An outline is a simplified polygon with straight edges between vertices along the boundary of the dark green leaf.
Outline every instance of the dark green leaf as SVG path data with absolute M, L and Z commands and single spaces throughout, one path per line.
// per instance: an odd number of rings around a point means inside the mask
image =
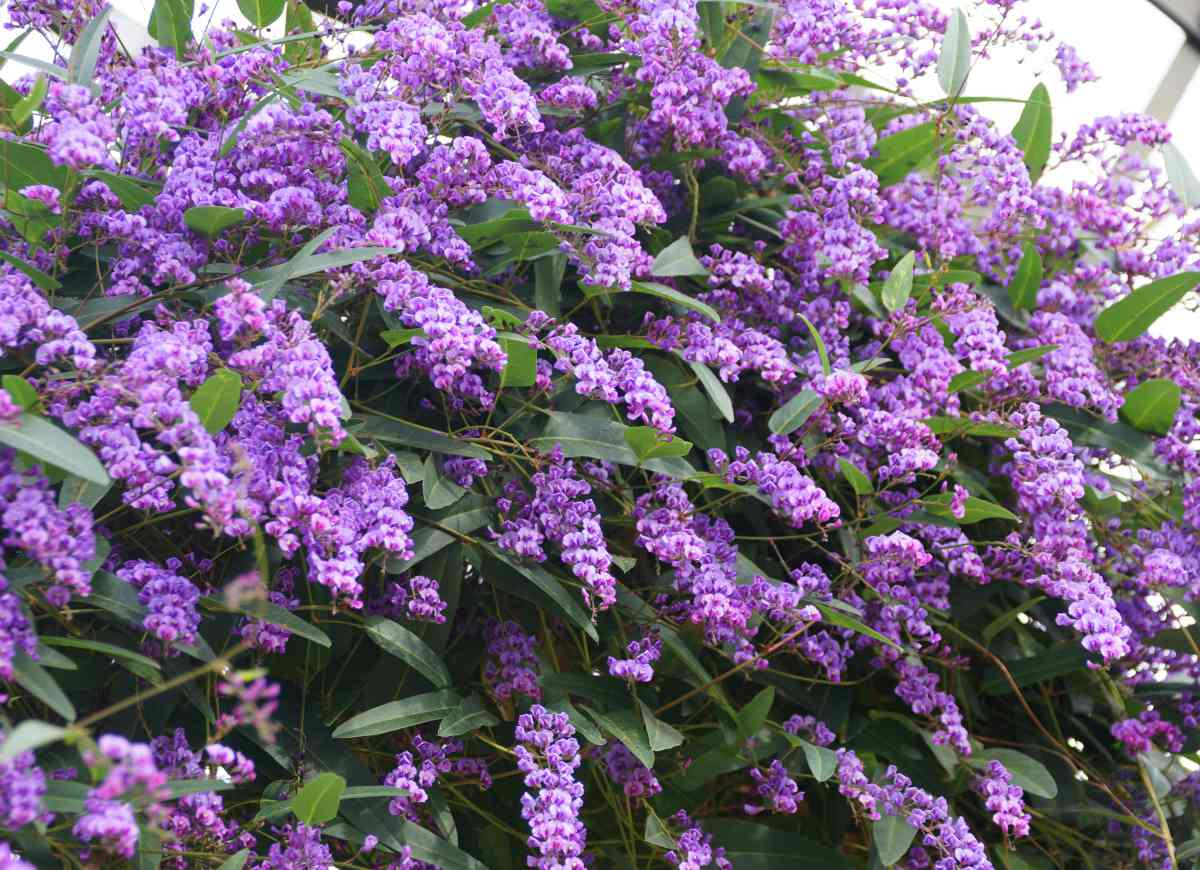
M 618 740 L 645 766 L 652 769 L 655 762 L 655 757 L 641 718 L 633 709 L 627 707 L 607 713 L 602 713 L 584 705 L 583 709 L 592 717 L 602 730 Z
M 175 47 L 177 56 L 181 56 L 183 48 L 193 41 L 191 26 L 193 7 L 191 0 L 156 0 L 152 13 L 148 29 L 149 35 L 155 38 L 162 47 Z
M 650 845 L 669 850 L 676 848 L 677 844 L 675 839 L 670 833 L 658 816 L 652 813 L 648 813 L 645 822 L 643 836 L 644 841 Z M 717 4 L 703 4 L 710 7 Z
M 217 779 L 201 778 L 170 781 L 164 784 L 163 788 L 168 798 L 173 799 L 195 794 L 214 793 L 226 791 L 236 788 L 234 783 Z
M 15 126 L 19 127 L 25 124 L 36 110 L 40 108 L 48 92 L 48 78 L 44 76 L 38 76 L 31 87 L 29 93 L 14 105 L 10 113 Z
M 240 604 L 231 611 L 281 627 L 322 647 L 331 648 L 332 642 L 328 635 L 316 626 L 282 607 L 266 600 L 261 599 Z M 215 599 L 207 598 L 202 600 L 202 604 L 213 610 L 222 610 L 226 607 Z
M 1165 435 L 1172 426 L 1181 402 L 1181 389 L 1175 382 L 1164 378 L 1146 380 L 1128 393 L 1120 410 L 1120 416 L 1139 430 Z
M 886 815 L 872 823 L 872 836 L 880 862 L 885 866 L 893 866 L 902 859 L 909 849 L 917 833 L 917 828 L 910 824 L 905 817 L 895 815 Z
M 1031 180 L 1035 182 L 1040 178 L 1050 155 L 1053 130 L 1053 119 L 1050 95 L 1045 85 L 1039 82 L 1033 89 L 1012 133 L 1014 139 L 1023 152 L 1025 164 Z
M 658 297 L 699 313 L 720 324 L 721 318 L 717 311 L 707 304 L 671 287 L 655 282 L 633 281 L 631 286 L 633 291 Z
M 938 80 L 947 95 L 954 99 L 960 94 L 966 82 L 971 66 L 971 35 L 965 14 L 961 8 L 954 11 L 947 25 L 937 65 Z
M 1032 310 L 1036 305 L 1037 296 L 1043 276 L 1043 266 L 1042 259 L 1035 245 L 1027 241 L 1022 243 L 1023 255 L 1012 280 L 1008 287 L 1008 296 L 1014 307 L 1018 309 Z
M 861 865 L 850 861 L 834 850 L 797 833 L 739 819 L 718 818 L 704 820 L 703 829 L 712 835 L 714 845 L 725 849 L 726 857 L 737 870 L 847 870 Z
M 881 296 L 884 307 L 890 312 L 894 312 L 904 307 L 910 297 L 913 286 L 913 272 L 915 261 L 915 252 L 909 251 L 897 264 L 891 271 L 888 277 L 884 282 Z
M 92 450 L 64 431 L 43 419 L 27 412 L 20 415 L 14 424 L 0 424 L 0 443 L 24 452 L 36 459 L 102 486 L 108 486 L 112 482 Z
M 389 573 L 400 573 L 434 555 L 460 538 L 447 529 L 466 535 L 487 524 L 493 513 L 487 508 L 470 508 L 459 513 L 444 517 L 436 521 L 439 527 L 430 527 L 419 529 L 412 535 L 414 553 L 410 559 L 403 560 L 397 559 L 389 560 L 387 567 Z
M 1187 295 L 1200 281 L 1200 272 L 1184 272 L 1143 285 L 1100 312 L 1094 323 L 1096 333 L 1104 342 L 1111 343 L 1131 340 L 1144 333 L 1149 327 Z
M 198 206 L 187 209 L 184 214 L 184 223 L 190 229 L 210 239 L 216 238 L 227 229 L 244 221 L 248 215 L 244 209 L 218 206 Z
M 708 395 L 716 409 L 727 422 L 733 422 L 735 418 L 731 399 L 725 386 L 706 364 L 697 362 L 689 362 L 690 369 L 696 374 L 700 384 Z
M 807 741 L 801 740 L 801 746 L 811 773 L 818 782 L 825 782 L 837 771 L 837 756 L 835 752 L 825 747 L 818 746 Z
M 18 650 L 14 655 L 12 661 L 13 681 L 19 685 L 56 713 L 69 722 L 76 718 L 75 708 L 54 679 L 24 651 Z
M 120 201 L 126 210 L 135 211 L 155 201 L 156 192 L 144 186 L 149 183 L 126 176 L 101 170 L 89 170 L 88 175 L 103 182 Z
M 763 727 L 768 717 L 775 700 L 775 690 L 773 686 L 762 690 L 737 714 L 739 735 L 743 741 L 751 740 Z
M 353 717 L 336 728 L 331 736 L 336 739 L 348 739 L 375 736 L 417 726 L 428 722 L 439 721 L 454 712 L 463 699 L 451 689 L 419 695 L 377 706 Z
M 879 140 L 876 145 L 876 157 L 868 161 L 867 167 L 876 173 L 881 187 L 889 187 L 901 181 L 932 157 L 939 148 L 939 132 L 935 122 L 930 121 L 892 134 Z
M 537 259 L 534 263 L 534 297 L 537 308 L 553 316 L 558 316 L 561 312 L 561 286 L 567 262 L 565 254 L 560 253 Z
M 346 779 L 334 773 L 326 772 L 320 774 L 303 785 L 292 800 L 292 811 L 302 823 L 309 825 L 319 825 L 330 821 L 337 816 L 342 794 L 346 787 Z
M 801 426 L 821 407 L 823 400 L 819 394 L 810 389 L 805 389 L 793 397 L 789 401 L 772 413 L 768 421 L 768 427 L 774 434 L 785 435 L 789 434 Z
M 441 722 L 437 732 L 438 736 L 444 738 L 456 737 L 481 728 L 488 727 L 498 724 L 498 719 L 483 706 L 483 702 L 478 694 L 473 694 L 464 699 L 460 705 Z
M 572 458 L 584 457 L 602 459 L 634 467 L 640 466 L 685 480 L 695 474 L 695 469 L 683 458 L 657 458 L 641 462 L 625 441 L 624 432 L 628 427 L 611 419 L 580 414 L 571 414 L 553 411 L 548 413 L 549 423 L 541 436 L 530 439 L 529 445 L 542 452 L 549 452 L 556 444 L 561 446 L 565 457 Z
M 210 376 L 198 387 L 189 400 L 189 404 L 206 430 L 210 433 L 215 434 L 223 430 L 233 418 L 239 407 L 243 385 L 240 375 L 231 369 L 220 368 Z
M 85 650 L 109 657 L 126 660 L 156 671 L 161 669 L 159 663 L 148 657 L 116 645 L 80 638 L 64 636 L 45 636 L 40 639 L 42 643 L 64 648 Z
M 381 649 L 404 662 L 416 670 L 438 688 L 447 690 L 452 684 L 450 674 L 435 652 L 420 638 L 408 629 L 392 621 L 380 616 L 369 616 L 365 621 L 367 634 Z
M 709 273 L 695 256 L 688 238 L 684 236 L 677 239 L 661 251 L 654 260 L 651 267 L 651 274 L 657 277 L 705 276 Z
M 823 374 L 828 378 L 831 373 L 831 367 L 827 349 L 821 336 L 814 324 L 804 314 L 798 314 L 808 329 L 818 355 L 821 365 Z
M 487 867 L 467 853 L 427 830 L 405 819 L 400 825 L 403 843 L 411 849 L 412 857 L 417 860 L 426 862 L 444 870 L 487 870 Z
M 367 414 L 354 416 L 355 420 L 362 421 L 362 426 L 354 431 L 360 439 L 372 439 L 387 443 L 394 443 L 444 454 L 486 459 L 490 457 L 488 451 L 477 445 L 460 440 L 443 432 L 405 421 Z
M 448 507 L 460 500 L 465 493 L 465 489 L 446 476 L 442 474 L 437 462 L 432 454 L 425 461 L 423 471 L 423 495 L 426 506 L 431 510 L 440 510 Z
M 341 801 L 358 800 L 384 797 L 389 798 L 409 796 L 410 792 L 406 789 L 392 786 L 356 786 L 347 788 L 342 794 Z
M 839 458 L 839 467 L 857 495 L 869 495 L 875 491 L 869 478 L 855 465 L 847 459 Z
M 265 27 L 279 18 L 283 13 L 285 5 L 285 0 L 237 0 L 238 8 L 255 27 Z
M 823 619 L 833 625 L 849 629 L 855 632 L 872 638 L 880 642 L 898 649 L 902 649 L 899 645 L 876 630 L 866 625 L 860 620 L 845 611 L 824 602 L 806 601 L 821 611 Z
M 965 760 L 977 769 L 984 769 L 990 761 L 1000 761 L 1012 776 L 1014 784 L 1031 794 L 1048 799 L 1054 799 L 1058 793 L 1058 786 L 1053 776 L 1044 764 L 1019 751 L 1011 749 L 988 749 L 975 752 Z
M 1089 653 L 1076 643 L 1067 642 L 1042 653 L 1006 663 L 1007 668 L 1018 688 L 1053 679 L 1077 671 L 1084 667 L 1089 658 Z M 988 669 L 980 689 L 983 694 L 992 695 L 1006 694 L 1012 690 L 1007 680 L 993 669 Z
M 0 251 L 0 259 L 22 272 L 37 286 L 44 291 L 51 292 L 61 288 L 61 282 L 51 276 L 9 253 Z
M 596 628 L 588 614 L 584 610 L 575 594 L 565 588 L 559 580 L 539 565 L 526 563 L 511 556 L 490 543 L 484 546 L 490 556 L 520 574 L 539 592 L 571 621 L 596 641 L 600 640 Z M 526 583 L 511 584 L 502 575 L 494 578 L 493 582 L 522 597 L 528 597 L 532 594 Z

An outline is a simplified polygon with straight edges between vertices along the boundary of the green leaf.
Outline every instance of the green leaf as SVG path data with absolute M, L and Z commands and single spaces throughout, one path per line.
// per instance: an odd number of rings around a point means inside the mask
M 17 375 L 7 374 L 0 377 L 0 386 L 6 391 L 13 402 L 23 410 L 28 410 L 35 407 L 40 402 L 36 389 L 24 378 Z
M 688 365 L 696 375 L 700 384 L 711 400 L 714 406 L 723 418 L 729 423 L 735 420 L 731 399 L 725 386 L 706 364 L 692 361 Z
M 1020 518 L 1001 506 L 989 501 L 970 496 L 966 500 L 963 517 L 959 518 L 954 517 L 950 507 L 952 496 L 949 492 L 921 500 L 921 504 L 931 513 L 937 516 L 950 518 L 961 525 L 971 524 L 988 519 L 1002 519 L 1020 523 Z
M 429 831 L 405 819 L 399 826 L 401 831 L 403 843 L 410 848 L 414 859 L 426 862 L 444 870 L 487 870 L 486 866 L 465 852 Z
M 644 703 L 639 701 L 639 706 L 650 750 L 654 752 L 666 751 L 680 745 L 684 742 L 684 735 L 670 725 L 657 718 L 651 708 Z
M 380 616 L 370 616 L 365 621 L 366 631 L 371 640 L 386 652 L 406 663 L 440 689 L 449 689 L 452 684 L 450 674 L 436 653 L 419 637 L 408 629 L 392 621 Z
M 69 722 L 74 721 L 76 714 L 74 707 L 53 677 L 24 651 L 18 650 L 12 658 L 13 681 L 23 688 L 53 711 Z
M 337 815 L 342 795 L 346 788 L 346 779 L 334 773 L 324 772 L 303 785 L 292 800 L 292 810 L 300 821 L 308 825 L 323 824 L 332 820 Z
M 1104 342 L 1111 343 L 1130 340 L 1142 334 L 1160 317 L 1171 309 L 1200 282 L 1200 272 L 1184 272 L 1143 285 L 1100 312 L 1094 323 L 1096 333 Z
M 446 529 L 450 529 L 463 535 L 469 534 L 487 523 L 493 515 L 488 508 L 470 508 L 459 513 L 443 517 L 436 521 L 439 527 L 428 527 L 420 529 L 413 533 L 413 556 L 408 559 L 392 559 L 387 562 L 388 573 L 401 573 L 434 555 L 461 538 Z
M 184 214 L 184 223 L 190 229 L 210 239 L 216 238 L 227 229 L 246 220 L 247 212 L 241 208 L 231 208 L 219 206 L 198 206 L 187 209 Z
M 10 113 L 14 126 L 21 127 L 43 103 L 48 91 L 48 77 L 39 75 L 35 80 L 28 94 L 13 106 Z M 112 7 L 106 7 L 106 12 Z
M 583 710 L 594 719 L 601 729 L 617 739 L 646 767 L 652 769 L 655 762 L 654 750 L 652 749 L 641 718 L 632 708 L 625 708 L 607 713 L 601 713 L 588 706 L 583 706 Z
M 0 747 L 0 763 L 8 762 L 24 751 L 34 750 L 58 741 L 67 733 L 67 729 L 37 720 L 26 720 L 19 723 L 8 733 Z
M 818 746 L 802 739 L 800 743 L 811 773 L 818 782 L 825 782 L 837 771 L 837 756 L 835 752 L 825 747 Z
M 683 479 L 693 476 L 696 470 L 683 458 L 655 458 L 642 462 L 625 441 L 624 432 L 628 427 L 609 418 L 549 411 L 549 421 L 542 435 L 530 439 L 529 445 L 542 452 L 549 452 L 556 445 L 560 445 L 566 458 L 584 457 L 601 459 L 633 467 L 643 466 L 647 469 Z
M 1011 370 L 1028 363 L 1036 361 L 1056 350 L 1059 349 L 1060 345 L 1054 344 L 1050 344 L 1013 352 L 1006 356 L 1006 361 L 1007 367 Z
M 226 607 L 224 603 L 214 598 L 203 598 L 200 603 L 209 610 L 241 613 L 248 617 L 281 627 L 296 635 L 328 649 L 332 646 L 332 641 L 326 633 L 308 621 L 278 605 L 264 599 L 245 602 L 231 609 Z
M 465 494 L 466 490 L 441 473 L 436 460 L 432 454 L 426 458 L 423 469 L 423 495 L 426 507 L 434 511 L 446 508 L 456 503 Z
M 1039 82 L 1033 89 L 1012 132 L 1012 136 L 1023 152 L 1025 164 L 1031 180 L 1035 182 L 1040 178 L 1050 155 L 1053 130 L 1053 119 L 1050 95 L 1045 85 Z
M 437 733 L 438 737 L 447 738 L 456 737 L 481 728 L 495 726 L 499 721 L 490 711 L 485 708 L 479 694 L 472 694 L 463 700 L 461 704 L 440 723 Z
M 1065 642 L 1036 655 L 1004 663 L 1018 688 L 1046 681 L 1078 671 L 1084 667 L 1089 658 L 1089 653 L 1075 642 Z M 1006 679 L 993 668 L 988 668 L 980 688 L 981 693 L 988 695 L 999 695 L 1011 692 L 1011 687 Z
M 89 85 L 93 80 L 103 36 L 108 19 L 114 7 L 106 5 L 81 31 L 72 49 L 68 64 L 68 80 L 75 84 Z
M 896 264 L 883 284 L 881 297 L 884 306 L 890 312 L 894 312 L 904 307 L 911 295 L 913 284 L 913 272 L 915 261 L 915 252 L 910 251 Z
M 0 260 L 13 266 L 25 274 L 37 286 L 44 291 L 51 292 L 62 288 L 61 282 L 42 271 L 7 252 L 0 251 Z
M 443 454 L 485 459 L 490 458 L 491 454 L 480 446 L 458 439 L 443 432 L 405 421 L 368 414 L 356 415 L 353 419 L 362 422 L 362 426 L 354 431 L 360 439 L 372 439 L 387 443 L 393 443 Z
M 102 486 L 108 486 L 111 482 L 102 465 L 91 450 L 72 436 L 43 419 L 27 412 L 20 415 L 15 424 L 0 424 L 0 443 L 24 452 L 36 459 Z
M 872 823 L 872 837 L 880 862 L 887 867 L 893 866 L 902 859 L 909 849 L 917 833 L 917 828 L 910 824 L 904 817 L 896 815 L 886 815 Z
M 844 458 L 839 458 L 839 467 L 857 495 L 869 495 L 875 491 L 870 480 L 855 464 Z
M 162 786 L 169 800 L 190 795 L 228 791 L 236 787 L 234 783 L 217 779 L 203 778 L 168 781 Z
M 805 324 L 809 331 L 819 358 L 821 365 L 823 374 L 828 378 L 831 373 L 831 367 L 827 349 L 821 336 L 814 324 L 803 314 L 798 315 Z
M 1162 147 L 1163 155 L 1167 177 L 1172 189 L 1187 208 L 1193 208 L 1200 207 L 1200 183 L 1190 166 L 1185 156 L 1173 142 L 1167 142 Z
M 536 377 L 537 350 L 530 346 L 528 339 L 514 335 L 499 335 L 498 341 L 506 354 L 507 359 L 501 374 L 501 386 L 521 388 L 534 385 Z
M 676 840 L 670 833 L 658 816 L 651 812 L 647 814 L 644 826 L 643 839 L 647 844 L 668 850 L 675 849 L 677 845 Z M 709 3 L 705 5 L 711 8 L 717 4 Z M 723 17 L 721 20 L 723 25 Z
M 88 171 L 87 176 L 101 180 L 121 202 L 125 210 L 136 211 L 142 207 L 154 203 L 156 196 L 156 192 L 144 186 L 148 182 L 111 172 L 93 169 Z
M 721 323 L 721 318 L 718 312 L 707 304 L 671 287 L 655 282 L 633 281 L 630 286 L 633 291 L 658 297 L 699 313 L 717 323 Z
M 181 56 L 184 48 L 193 41 L 193 35 L 191 30 L 192 4 L 189 0 L 156 0 L 148 28 L 149 35 L 155 38 L 161 47 L 175 47 L 177 57 Z
M 534 300 L 537 308 L 555 317 L 561 313 L 561 287 L 567 263 L 566 254 L 559 253 L 540 258 L 534 261 Z
M 1022 243 L 1023 255 L 1012 280 L 1008 286 L 1008 296 L 1014 307 L 1018 309 L 1032 310 L 1036 305 L 1037 296 L 1043 276 L 1043 261 L 1034 243 L 1026 241 Z
M 251 24 L 258 28 L 266 27 L 278 19 L 283 12 L 286 4 L 286 0 L 237 0 L 238 8 Z
M 966 82 L 971 66 L 971 36 L 967 19 L 960 7 L 952 15 L 947 25 L 944 38 L 937 65 L 937 76 L 943 90 L 949 97 L 954 98 L 960 94 Z
M 880 139 L 876 145 L 876 156 L 867 162 L 866 166 L 877 174 L 881 188 L 889 187 L 901 181 L 932 157 L 939 150 L 940 134 L 936 122 L 930 121 L 898 132 Z
M 768 421 L 768 426 L 772 433 L 780 435 L 787 435 L 799 428 L 822 406 L 823 399 L 819 394 L 810 389 L 805 389 L 793 397 L 789 401 L 772 413 Z
M 656 428 L 649 426 L 635 426 L 624 429 L 624 439 L 641 461 L 662 457 L 684 457 L 691 451 L 693 443 L 672 435 L 665 435 Z
M 1135 462 L 1142 474 L 1165 480 L 1174 479 L 1174 475 L 1157 460 L 1155 452 L 1155 439 L 1120 421 L 1112 422 L 1098 418 L 1077 409 L 1056 403 L 1044 406 L 1044 411 L 1064 425 L 1077 445 L 1089 445 L 1111 451 L 1131 462 Z
M 1025 754 L 1013 749 L 988 749 L 975 752 L 966 759 L 969 764 L 979 769 L 984 769 L 990 761 L 1000 761 L 1012 776 L 1014 784 L 1031 794 L 1048 799 L 1054 799 L 1058 793 L 1057 782 L 1045 765 Z
M 211 434 L 215 434 L 223 430 L 231 421 L 239 407 L 243 385 L 240 375 L 231 369 L 221 368 L 210 376 L 198 387 L 189 400 L 189 404 L 206 430 Z
M 346 789 L 341 796 L 341 801 L 368 799 L 385 797 L 390 798 L 408 796 L 410 793 L 408 789 L 390 786 L 354 786 Z
M 1127 393 L 1119 415 L 1139 430 L 1165 435 L 1172 426 L 1181 402 L 1181 388 L 1170 379 L 1159 378 L 1145 381 Z
M 0 157 L 3 161 L 3 172 L 0 179 L 4 186 L 14 191 L 29 185 L 46 184 L 64 190 L 67 185 L 67 175 L 65 167 L 58 166 L 51 161 L 46 150 L 28 143 L 6 140 L 0 148 Z
M 567 590 L 559 580 L 539 565 L 531 564 L 515 559 L 494 545 L 489 543 L 484 546 L 490 556 L 521 575 L 533 585 L 532 591 L 526 583 L 511 583 L 501 574 L 491 579 L 495 584 L 521 597 L 528 599 L 534 591 L 540 592 L 540 596 L 555 606 L 571 621 L 595 641 L 599 641 L 599 635 L 588 613 L 584 611 L 575 594 Z
M 85 650 L 109 657 L 126 660 L 156 671 L 161 669 L 160 664 L 155 660 L 117 645 L 75 637 L 51 635 L 41 637 L 40 641 L 51 646 Z
M 403 700 L 390 702 L 370 709 L 344 722 L 333 731 L 332 737 L 336 739 L 349 739 L 381 735 L 427 723 L 441 720 L 455 711 L 463 699 L 452 690 L 443 690 L 410 697 Z
M 243 849 L 231 856 L 219 866 L 218 870 L 242 870 L 250 855 L 249 849 Z
M 656 277 L 701 276 L 709 275 L 707 270 L 694 255 L 690 241 L 684 236 L 677 239 L 661 251 L 654 260 L 651 266 L 651 274 Z
M 812 604 L 820 611 L 824 620 L 830 624 L 849 629 L 855 632 L 872 638 L 880 642 L 899 650 L 903 649 L 897 643 L 874 629 L 868 626 L 851 614 L 830 604 L 806 599 L 805 603 Z
M 981 437 L 1008 438 L 1017 434 L 1015 429 L 1007 425 L 972 420 L 968 418 L 947 416 L 937 416 L 924 419 L 924 424 L 935 434 L 953 437 L 961 437 L 971 435 Z
M 1024 601 L 994 619 L 985 626 L 981 634 L 984 644 L 989 645 L 994 638 L 1009 626 L 1018 621 L 1019 615 L 1035 607 L 1045 600 L 1046 596 L 1035 596 Z
M 726 857 L 737 870 L 848 870 L 862 866 L 857 862 L 852 862 L 833 849 L 805 837 L 804 835 L 738 819 L 726 818 L 709 818 L 702 823 L 704 830 L 713 836 L 713 845 L 724 848 Z
M 737 713 L 739 737 L 744 741 L 754 738 L 766 723 L 775 700 L 775 687 L 767 687 L 757 693 L 753 699 Z

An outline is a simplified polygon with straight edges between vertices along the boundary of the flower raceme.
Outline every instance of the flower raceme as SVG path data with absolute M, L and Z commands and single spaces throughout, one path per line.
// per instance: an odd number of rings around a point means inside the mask
M 794 853 L 827 867 L 1177 866 L 1195 851 L 1198 784 L 1190 768 L 1200 707 L 1200 342 L 1157 338 L 1152 323 L 1200 284 L 1196 183 L 1165 124 L 1121 113 L 1066 131 L 1043 84 L 1020 103 L 1016 128 L 994 122 L 990 97 L 966 73 L 1014 57 L 1075 91 L 1096 74 L 1016 0 L 980 0 L 955 13 L 930 0 L 785 0 L 776 4 L 645 0 L 279 0 L 237 4 L 241 18 L 190 25 L 180 0 L 155 0 L 144 36 L 101 0 L 10 0 L 12 84 L 2 88 L 0 287 L 0 866 L 500 868 L 739 867 Z M 47 36 L 48 61 L 21 56 L 28 31 Z

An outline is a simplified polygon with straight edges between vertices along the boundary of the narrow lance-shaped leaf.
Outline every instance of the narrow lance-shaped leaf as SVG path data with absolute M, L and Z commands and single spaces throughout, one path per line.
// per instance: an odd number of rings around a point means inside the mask
M 1107 343 L 1131 340 L 1144 333 L 1149 327 L 1178 303 L 1200 282 L 1200 272 L 1184 272 L 1158 280 L 1140 287 L 1100 312 L 1095 321 L 1095 329 L 1098 336 Z
M 1023 158 L 1031 179 L 1036 182 L 1040 177 L 1050 156 L 1053 130 L 1053 119 L 1050 96 L 1047 87 L 1042 83 L 1038 83 L 1033 89 L 1012 133 L 1014 139 L 1023 152 Z
M 1125 420 L 1138 429 L 1161 435 L 1165 435 L 1172 425 L 1181 403 L 1182 394 L 1179 385 L 1169 379 L 1158 378 L 1148 380 L 1140 384 L 1128 393 L 1119 413 Z
M 102 486 L 108 486 L 111 482 L 104 468 L 90 448 L 62 430 L 43 419 L 27 412 L 20 415 L 14 423 L 8 424 L 0 423 L 0 443 L 25 452 L 36 459 Z
M 1008 287 L 1008 296 L 1015 309 L 1032 310 L 1036 305 L 1037 296 L 1043 277 L 1043 264 L 1042 259 L 1035 245 L 1027 241 L 1022 243 L 1023 254 L 1015 273 Z
M 886 309 L 890 312 L 894 312 L 904 307 L 911 295 L 913 284 L 913 271 L 915 263 L 915 252 L 909 251 L 897 264 L 891 271 L 882 288 L 882 301 Z

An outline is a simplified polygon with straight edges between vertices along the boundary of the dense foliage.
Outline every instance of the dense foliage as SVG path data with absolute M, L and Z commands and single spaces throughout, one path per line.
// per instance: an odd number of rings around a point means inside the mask
M 1200 343 L 1155 339 L 1146 330 L 1200 282 L 1200 186 L 1159 122 L 1127 114 L 1056 134 L 1047 87 L 1035 88 L 1011 133 L 990 122 L 968 80 L 973 66 L 1016 51 L 1077 87 L 1094 78 L 1085 63 L 1009 0 L 947 15 L 925 0 L 374 0 L 310 9 L 293 0 L 237 0 L 247 20 L 191 32 L 192 0 L 157 0 L 144 48 L 119 37 L 103 0 L 10 0 L 7 60 L 32 72 L 1 92 L 0 385 L 0 867 L 359 868 L 991 868 L 1185 866 L 1200 853 L 1200 440 Z M 54 64 L 21 57 L 20 37 L 35 31 L 59 47 Z

